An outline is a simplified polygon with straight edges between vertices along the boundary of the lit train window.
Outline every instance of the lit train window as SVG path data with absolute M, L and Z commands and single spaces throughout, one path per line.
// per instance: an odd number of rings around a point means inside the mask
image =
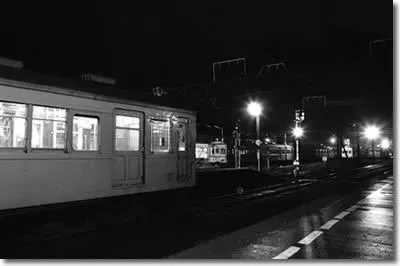
M 154 152 L 169 152 L 170 148 L 170 125 L 169 121 L 168 121 L 151 120 L 151 151 Z
M 72 143 L 73 145 L 73 149 L 79 151 L 98 151 L 98 118 L 85 116 L 81 115 L 74 115 L 73 122 L 73 139 Z
M 178 129 L 179 147 L 178 146 L 179 151 L 185 151 L 186 149 L 186 124 L 181 124 L 180 122 Z
M 20 148 L 25 146 L 26 128 L 27 122 L 27 105 L 14 103 L 0 102 L 0 148 Z
M 124 116 L 120 115 L 116 115 L 115 147 L 115 151 L 139 151 L 140 138 L 139 140 L 140 130 L 139 132 L 140 126 L 140 120 L 138 117 Z
M 225 154 L 226 152 L 225 148 L 221 148 L 221 154 Z
M 66 136 L 66 109 L 48 107 L 38 106 L 33 106 L 32 125 L 31 147 L 34 148 L 61 149 L 65 148 Z

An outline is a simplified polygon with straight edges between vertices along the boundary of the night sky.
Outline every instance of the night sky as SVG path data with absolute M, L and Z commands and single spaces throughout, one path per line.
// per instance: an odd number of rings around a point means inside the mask
M 197 83 L 207 84 L 211 81 L 212 62 L 241 57 L 246 57 L 249 76 L 253 78 L 263 65 L 284 61 L 289 71 L 280 78 L 270 77 L 265 73 L 252 89 L 263 88 L 281 90 L 280 86 L 299 97 L 309 94 L 327 94 L 331 99 L 364 97 L 375 100 L 377 89 L 383 101 L 392 101 L 392 64 L 393 6 L 391 2 L 379 1 L 230 1 L 86 1 L 76 2 L 30 1 L 21 3 L 14 1 L 2 2 L 0 21 L 0 56 L 23 61 L 27 69 L 65 77 L 79 77 L 79 73 L 90 72 L 116 78 L 118 86 L 131 89 L 158 86 L 171 87 Z M 369 41 L 387 39 L 386 43 L 374 45 L 372 56 L 368 56 Z M 386 105 L 386 109 L 378 111 L 390 115 L 394 110 Z M 243 88 L 229 93 L 241 95 Z M 290 85 L 272 85 L 286 83 Z

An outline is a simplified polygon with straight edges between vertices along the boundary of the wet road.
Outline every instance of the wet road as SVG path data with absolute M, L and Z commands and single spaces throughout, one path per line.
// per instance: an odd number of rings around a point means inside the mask
M 393 177 L 388 177 L 360 191 L 344 197 L 333 196 L 313 201 L 272 217 L 253 225 L 188 249 L 167 257 L 173 259 L 253 259 L 258 260 L 281 259 L 394 259 L 393 234 Z

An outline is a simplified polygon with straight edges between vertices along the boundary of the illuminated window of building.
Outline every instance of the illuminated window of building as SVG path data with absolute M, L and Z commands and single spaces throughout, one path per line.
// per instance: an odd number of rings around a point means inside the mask
M 98 150 L 98 118 L 88 116 L 78 115 L 74 115 L 73 122 L 73 139 L 72 143 L 73 145 L 73 149 L 79 151 L 94 151 Z
M 151 151 L 154 152 L 169 152 L 170 148 L 170 125 L 169 121 L 166 121 L 152 120 L 150 124 L 151 126 Z
M 31 147 L 34 148 L 61 149 L 65 148 L 66 132 L 66 109 L 48 107 L 38 106 L 33 106 L 32 123 L 32 128 Z
M 115 151 L 139 151 L 140 138 L 139 140 L 140 133 L 139 128 L 140 130 L 140 120 L 138 117 L 124 116 L 120 115 L 116 115 L 115 147 Z
M 27 105 L 14 103 L 0 102 L 0 148 L 20 148 L 25 146 L 26 131 L 27 121 Z
M 180 122 L 178 129 L 179 147 L 179 151 L 185 151 L 186 149 L 186 124 L 181 124 Z

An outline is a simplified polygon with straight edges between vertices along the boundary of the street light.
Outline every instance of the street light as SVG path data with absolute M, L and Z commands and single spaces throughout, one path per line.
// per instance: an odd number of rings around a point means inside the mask
M 390 141 L 386 138 L 385 138 L 381 140 L 381 144 L 380 145 L 382 149 L 389 149 L 390 145 Z
M 373 125 L 369 125 L 371 126 L 367 126 L 364 130 L 364 135 L 367 139 L 371 140 L 372 144 L 372 157 L 374 160 L 375 156 L 375 139 L 379 138 L 380 134 L 380 130 L 377 126 Z
M 257 168 L 259 172 L 260 170 L 260 142 L 259 137 L 260 139 L 260 133 L 259 116 L 260 116 L 262 111 L 262 107 L 260 103 L 256 102 L 250 102 L 247 107 L 247 110 L 250 115 L 256 117 L 256 127 L 257 139 L 256 143 L 258 147 L 257 150 Z
M 336 138 L 335 137 L 331 137 L 330 139 L 330 143 L 333 144 L 337 143 L 336 142 Z
M 304 132 L 304 131 L 301 127 L 297 126 L 296 127 L 292 129 L 294 130 L 292 132 L 296 139 L 296 159 L 294 163 L 295 165 L 299 165 L 300 164 L 299 159 L 299 138 L 303 136 Z

